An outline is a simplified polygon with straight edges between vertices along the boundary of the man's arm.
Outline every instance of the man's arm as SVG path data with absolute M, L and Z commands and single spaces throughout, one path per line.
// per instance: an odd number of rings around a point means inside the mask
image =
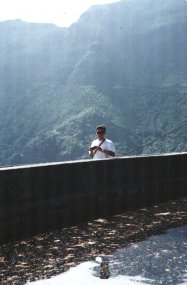
M 90 158 L 93 159 L 94 155 L 93 151 L 90 150 L 89 153 Z
M 110 156 L 115 157 L 115 152 L 108 150 L 102 149 L 102 152 L 107 155 Z
M 95 155 L 96 147 L 94 146 L 95 147 L 90 147 L 89 150 L 89 154 L 91 159 L 93 159 L 94 155 Z
M 110 150 L 103 149 L 99 146 L 95 147 L 97 148 L 97 150 L 102 152 L 108 156 L 110 156 L 114 157 L 115 156 L 115 152 L 114 152 Z

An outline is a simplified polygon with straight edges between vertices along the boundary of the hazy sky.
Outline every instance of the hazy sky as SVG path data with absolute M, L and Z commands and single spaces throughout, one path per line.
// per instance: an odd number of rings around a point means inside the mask
M 98 4 L 103 4 L 115 2 L 119 2 L 121 0 L 0 0 L 0 21 L 12 19 L 21 19 L 25 21 L 34 22 L 53 23 L 59 26 L 69 26 L 73 22 L 77 21 L 80 15 L 87 10 L 90 6 Z

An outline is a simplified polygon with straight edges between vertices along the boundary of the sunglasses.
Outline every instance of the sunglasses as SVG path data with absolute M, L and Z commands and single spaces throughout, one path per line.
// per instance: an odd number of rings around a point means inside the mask
M 97 131 L 97 134 L 104 134 L 104 132 L 102 131 Z

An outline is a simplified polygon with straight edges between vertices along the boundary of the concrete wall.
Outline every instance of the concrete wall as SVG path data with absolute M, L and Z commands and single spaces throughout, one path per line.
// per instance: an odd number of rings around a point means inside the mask
M 18 167 L 4 168 L 0 168 L 0 243 L 7 241 L 29 236 L 46 230 L 74 224 L 104 215 L 107 215 L 118 212 L 163 201 L 174 198 L 183 196 L 187 194 L 187 153 L 177 154 L 118 158 L 105 160 L 91 161 L 81 161 L 35 165 Z

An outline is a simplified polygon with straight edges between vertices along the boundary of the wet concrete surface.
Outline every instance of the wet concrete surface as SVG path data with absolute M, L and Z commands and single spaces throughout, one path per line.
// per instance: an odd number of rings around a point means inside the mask
M 130 244 L 140 241 L 145 240 L 152 235 L 164 233 L 166 229 L 169 229 L 187 224 L 187 196 L 186 198 L 171 201 L 146 208 L 142 208 L 135 211 L 130 211 L 109 217 L 105 217 L 76 226 L 66 228 L 56 231 L 40 234 L 28 239 L 6 244 L 0 246 L 0 284 L 14 285 L 20 285 L 25 284 L 30 281 L 45 279 L 57 275 L 66 271 L 71 267 L 75 266 L 83 262 L 88 261 L 95 260 L 95 257 L 102 255 L 111 255 L 115 250 L 123 248 Z

